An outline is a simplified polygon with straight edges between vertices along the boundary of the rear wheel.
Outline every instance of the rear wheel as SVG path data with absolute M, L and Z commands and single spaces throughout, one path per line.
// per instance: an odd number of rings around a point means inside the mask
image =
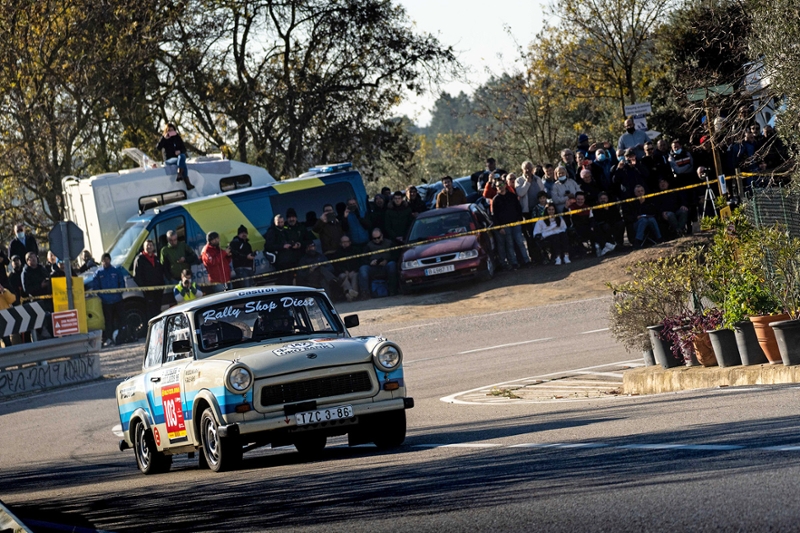
M 151 433 L 143 423 L 139 422 L 134 431 L 134 449 L 138 467 L 146 475 L 166 472 L 170 469 L 172 462 L 172 457 L 164 454 L 158 451 Z
M 310 435 L 299 438 L 293 443 L 299 453 L 305 457 L 312 458 L 319 456 L 325 448 L 327 441 L 327 436 L 323 434 L 310 434 Z
M 210 469 L 216 472 L 219 472 L 235 468 L 241 461 L 243 453 L 241 443 L 234 439 L 220 437 L 218 431 L 218 425 L 210 408 L 207 408 L 202 415 L 200 423 L 200 429 L 202 445 L 202 451 L 205 461 Z
M 145 302 L 137 298 L 128 298 L 122 302 L 122 310 L 120 315 L 121 325 L 124 325 L 130 337 L 140 338 L 146 333 L 147 319 Z
M 373 427 L 374 435 L 374 443 L 380 449 L 389 449 L 398 447 L 402 445 L 405 439 L 406 433 L 406 414 L 404 410 L 398 410 L 380 414 Z

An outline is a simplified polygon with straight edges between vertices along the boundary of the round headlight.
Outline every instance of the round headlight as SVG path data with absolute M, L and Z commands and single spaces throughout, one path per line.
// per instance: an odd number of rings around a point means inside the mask
M 374 362 L 379 369 L 389 372 L 399 367 L 402 360 L 402 353 L 396 345 L 387 343 L 378 347 L 374 355 Z
M 242 393 L 248 390 L 253 381 L 251 372 L 245 366 L 238 366 L 231 370 L 228 376 L 228 380 L 229 389 L 233 392 Z

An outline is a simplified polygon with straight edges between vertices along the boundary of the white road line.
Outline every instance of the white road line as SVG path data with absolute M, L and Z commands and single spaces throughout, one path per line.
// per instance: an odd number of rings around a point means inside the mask
M 501 348 L 521 345 L 545 341 L 554 339 L 551 337 L 549 338 L 544 338 L 531 340 L 505 344 L 482 348 L 476 349 L 460 352 L 456 355 L 460 355 L 473 353 Z
M 422 324 L 416 325 L 397 328 L 393 329 L 385 330 L 384 333 L 388 333 L 393 332 L 409 329 L 425 327 L 436 325 L 435 323 L 425 323 L 427 324 Z
M 768 451 L 800 451 L 800 446 L 772 446 L 768 447 L 762 447 L 757 449 Z
M 657 450 L 678 450 L 683 451 L 687 450 L 700 451 L 730 451 L 745 450 L 768 451 L 800 451 L 800 446 L 787 446 L 753 447 L 743 445 L 727 444 L 697 444 L 661 443 L 613 445 L 608 443 L 598 442 L 577 442 L 573 443 L 525 443 L 510 445 L 504 445 L 493 443 L 456 443 L 446 444 L 442 443 L 430 444 L 416 444 L 411 446 L 418 448 L 494 448 L 517 449 L 595 449 L 604 448 L 612 450 L 629 450 L 633 451 L 640 450 L 650 451 Z
M 600 332 L 609 331 L 610 328 L 601 328 L 603 329 L 599 329 L 587 331 L 580 333 L 582 335 L 596 333 Z
M 501 444 L 489 443 L 454 443 L 452 444 L 420 444 L 412 445 L 412 447 L 425 448 L 494 448 L 503 446 Z
M 573 372 L 572 374 L 585 375 L 595 375 L 615 377 L 623 380 L 623 374 L 619 373 L 607 372 L 600 372 L 582 371 L 577 372 Z

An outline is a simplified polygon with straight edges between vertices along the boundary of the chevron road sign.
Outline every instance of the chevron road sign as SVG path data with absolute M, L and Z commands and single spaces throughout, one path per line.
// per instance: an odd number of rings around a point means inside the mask
M 26 332 L 41 328 L 44 323 L 46 313 L 38 302 L 32 302 L 8 308 L 4 310 L 0 310 L 0 332 L 4 338 L 16 333 Z

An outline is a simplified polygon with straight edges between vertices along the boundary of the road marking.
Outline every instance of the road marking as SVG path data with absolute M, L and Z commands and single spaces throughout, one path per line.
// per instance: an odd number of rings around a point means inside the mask
M 601 328 L 603 329 L 599 329 L 588 331 L 587 331 L 580 333 L 582 335 L 595 333 L 609 331 L 610 328 Z
M 425 327 L 429 327 L 437 324 L 433 323 L 424 323 L 426 324 L 422 324 L 416 325 L 403 327 L 392 329 L 386 330 L 383 332 L 387 333 L 399 331 L 409 329 Z
M 761 451 L 800 451 L 800 445 L 768 446 L 752 446 L 733 444 L 694 444 L 672 443 L 649 443 L 616 445 L 600 442 L 583 442 L 565 443 L 526 443 L 507 445 L 492 443 L 458 443 L 414 444 L 410 447 L 419 448 L 469 448 L 542 449 L 597 449 L 601 448 L 614 450 L 645 451 L 684 451 L 688 450 L 695 451 L 736 451 L 740 450 Z
M 531 340 L 505 344 L 482 348 L 476 349 L 460 352 L 456 355 L 461 355 L 484 351 L 513 346 L 515 346 L 550 340 L 554 339 L 551 337 L 549 338 L 544 338 Z

